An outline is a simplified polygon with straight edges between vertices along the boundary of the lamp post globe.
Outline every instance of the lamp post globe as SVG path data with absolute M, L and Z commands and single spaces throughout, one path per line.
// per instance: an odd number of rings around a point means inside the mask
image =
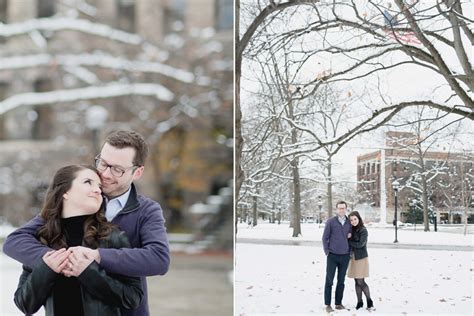
M 99 132 L 105 125 L 108 115 L 107 110 L 103 107 L 99 105 L 94 105 L 87 108 L 86 115 L 86 126 L 92 131 L 92 135 L 93 149 L 97 154 L 100 150 L 99 145 Z

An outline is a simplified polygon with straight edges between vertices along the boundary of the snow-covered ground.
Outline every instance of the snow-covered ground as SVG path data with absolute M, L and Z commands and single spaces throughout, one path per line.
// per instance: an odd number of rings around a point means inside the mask
M 371 249 L 369 244 L 370 276 L 367 280 L 376 309 L 375 315 L 413 315 L 417 314 L 450 315 L 473 315 L 473 254 L 467 251 L 447 251 L 388 249 Z M 236 268 L 234 289 L 235 295 L 235 314 L 240 315 L 255 315 L 278 314 L 296 315 L 303 314 L 313 315 L 324 314 L 324 286 L 326 259 L 321 249 L 307 246 L 263 245 L 237 243 L 235 256 Z M 336 311 L 335 315 L 348 315 L 369 314 L 366 309 L 355 311 L 356 298 L 353 280 L 346 278 L 346 285 L 343 302 L 351 311 Z M 335 282 L 333 288 L 333 305 L 334 299 Z
M 405 227 L 402 229 L 398 229 L 398 240 L 400 245 L 404 244 L 417 245 L 442 245 L 465 246 L 474 246 L 474 234 L 472 234 L 473 224 L 469 228 L 470 234 L 462 235 L 463 227 L 457 226 L 438 226 L 438 232 L 434 232 L 432 226 L 430 232 L 424 232 L 422 225 L 417 225 L 415 232 L 413 227 Z M 301 224 L 302 236 L 295 238 L 292 237 L 292 228 L 289 228 L 289 223 L 273 224 L 263 222 L 254 227 L 250 227 L 245 223 L 238 224 L 237 239 L 261 239 L 303 241 L 321 241 L 324 228 L 324 224 L 306 223 Z M 369 234 L 369 243 L 393 243 L 394 239 L 394 226 L 380 227 L 368 224 L 367 226 Z
M 463 235 L 461 227 L 442 227 L 439 232 L 424 232 L 417 227 L 417 232 L 407 228 L 398 231 L 399 244 L 419 245 L 418 249 L 395 249 L 381 244 L 393 244 L 394 228 L 369 227 L 369 243 L 370 277 L 367 279 L 376 308 L 375 313 L 379 315 L 412 315 L 416 314 L 451 315 L 473 315 L 474 311 L 473 293 L 474 289 L 473 276 L 474 256 L 472 251 L 455 251 L 456 247 L 449 249 L 448 245 L 470 247 L 474 245 L 473 234 Z M 320 242 L 324 226 L 316 224 L 302 224 L 303 237 L 291 238 L 292 232 L 287 223 L 281 225 L 265 223 L 260 223 L 251 229 L 247 224 L 239 224 L 235 257 L 236 262 L 235 281 L 235 314 L 242 315 L 286 314 L 291 315 L 304 314 L 313 315 L 324 314 L 324 286 L 326 259 L 321 245 L 317 243 L 313 246 L 304 243 L 292 246 L 284 242 L 297 240 Z M 347 315 L 368 314 L 367 310 L 355 310 L 356 299 L 353 280 L 346 278 L 346 285 L 343 302 L 351 311 L 338 311 L 333 314 Z M 441 250 L 426 250 L 422 248 L 439 244 Z M 275 244 L 268 244 L 269 240 L 275 241 Z M 371 248 L 371 243 L 379 246 Z M 253 243 L 247 243 L 251 238 Z
M 18 280 L 22 271 L 21 266 L 19 263 L 5 255 L 0 251 L 0 315 L 5 316 L 16 316 L 23 315 L 13 302 L 13 298 L 18 282 Z M 44 310 L 42 307 L 39 312 L 34 315 L 39 316 L 44 315 Z
M 8 224 L 1 224 L 0 227 L 0 239 L 6 238 L 5 237 L 16 229 L 12 226 Z

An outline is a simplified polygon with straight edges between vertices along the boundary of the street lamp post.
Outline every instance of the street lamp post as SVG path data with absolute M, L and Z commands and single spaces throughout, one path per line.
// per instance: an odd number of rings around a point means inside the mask
M 320 194 L 318 197 L 318 200 L 319 211 L 318 218 L 318 228 L 319 228 L 322 221 L 321 218 L 322 203 L 322 199 Z
M 393 188 L 395 195 L 394 201 L 395 205 L 394 223 L 395 229 L 395 238 L 394 243 L 398 243 L 397 236 L 397 206 L 398 200 L 397 202 L 398 194 L 398 190 L 400 186 L 399 182 L 396 179 L 392 184 L 392 188 Z
M 108 114 L 107 110 L 103 107 L 99 105 L 94 105 L 87 108 L 86 114 L 86 126 L 92 131 L 92 135 L 93 149 L 96 155 L 100 151 L 99 144 L 99 132 L 104 126 L 107 119 Z

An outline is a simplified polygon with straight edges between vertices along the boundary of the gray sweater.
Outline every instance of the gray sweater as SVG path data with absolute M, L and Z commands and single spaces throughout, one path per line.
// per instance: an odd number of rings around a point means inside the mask
M 350 254 L 350 249 L 348 241 L 348 235 L 351 231 L 351 225 L 348 218 L 343 225 L 339 222 L 337 216 L 334 216 L 326 222 L 322 240 L 324 251 L 327 256 L 330 253 L 341 255 Z

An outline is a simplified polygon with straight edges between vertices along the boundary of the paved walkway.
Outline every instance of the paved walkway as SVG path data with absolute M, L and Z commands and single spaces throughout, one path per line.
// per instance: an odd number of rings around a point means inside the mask
M 205 316 L 209 315 L 224 316 L 233 314 L 233 286 L 231 277 L 233 274 L 233 262 L 232 255 L 228 254 L 209 254 L 193 255 L 174 253 L 172 256 L 171 266 L 169 272 L 164 276 L 151 277 L 148 281 L 151 315 L 170 316 Z
M 392 243 L 370 243 L 370 248 L 378 248 L 401 249 L 433 250 L 461 251 L 467 251 L 474 252 L 474 246 L 448 245 L 434 245 L 414 244 Z M 305 246 L 309 246 L 322 247 L 322 241 L 295 240 L 266 239 L 248 238 L 237 238 L 236 242 L 239 243 L 260 244 L 269 245 L 284 245 Z

